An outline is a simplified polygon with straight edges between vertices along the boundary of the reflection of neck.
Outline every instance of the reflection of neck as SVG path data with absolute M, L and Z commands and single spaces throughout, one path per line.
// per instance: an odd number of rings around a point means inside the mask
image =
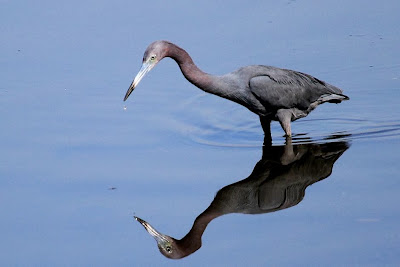
M 201 239 L 204 232 L 207 226 L 211 221 L 217 217 L 223 215 L 221 214 L 213 213 L 208 211 L 208 209 L 201 214 L 197 217 L 191 229 L 187 235 L 182 238 L 179 242 L 179 245 L 182 250 L 185 251 L 185 254 L 188 255 L 194 252 L 200 248 L 202 244 Z

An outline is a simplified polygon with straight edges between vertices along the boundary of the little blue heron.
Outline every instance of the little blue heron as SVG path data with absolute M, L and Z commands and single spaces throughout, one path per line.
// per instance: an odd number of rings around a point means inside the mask
M 190 231 L 181 239 L 176 239 L 160 232 L 144 220 L 135 216 L 136 219 L 156 241 L 160 252 L 168 258 L 179 259 L 188 256 L 202 247 L 202 237 L 207 227 L 211 221 L 221 216 L 234 213 L 249 214 L 262 214 L 279 211 L 295 206 L 303 200 L 307 187 L 330 176 L 335 162 L 349 147 L 349 143 L 342 141 L 320 144 L 312 143 L 293 146 L 289 141 L 285 146 L 264 146 L 263 157 L 255 166 L 253 171 L 247 178 L 221 188 L 207 209 L 197 216 Z
M 278 68 L 270 66 L 256 65 L 247 66 L 222 76 L 214 76 L 206 73 L 199 69 L 185 50 L 167 41 L 156 41 L 149 45 L 144 54 L 142 67 L 134 79 L 124 97 L 124 102 L 144 76 L 160 61 L 167 56 L 176 61 L 186 79 L 193 84 L 204 91 L 230 100 L 242 105 L 260 116 L 260 121 L 266 137 L 271 138 L 270 125 L 272 120 L 279 121 L 287 137 L 291 137 L 292 133 L 290 122 L 306 116 L 320 104 L 327 102 L 338 103 L 349 98 L 342 94 L 342 90 L 310 75 L 292 70 Z

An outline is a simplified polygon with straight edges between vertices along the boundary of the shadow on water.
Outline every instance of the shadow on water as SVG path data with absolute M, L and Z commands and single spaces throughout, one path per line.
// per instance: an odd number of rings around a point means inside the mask
M 231 213 L 254 214 L 260 214 L 274 212 L 295 206 L 303 200 L 307 187 L 330 176 L 335 162 L 350 146 L 347 141 L 336 141 L 328 140 L 324 143 L 293 144 L 288 139 L 285 145 L 276 146 L 264 145 L 262 158 L 256 164 L 249 177 L 220 189 L 207 209 L 196 218 L 191 229 L 182 239 L 178 240 L 167 235 L 162 234 L 145 221 L 137 217 L 134 218 L 143 225 L 150 235 L 156 239 L 158 247 L 161 253 L 168 258 L 179 259 L 187 256 L 198 250 L 202 246 L 201 238 L 209 223 L 214 219 L 220 216 Z

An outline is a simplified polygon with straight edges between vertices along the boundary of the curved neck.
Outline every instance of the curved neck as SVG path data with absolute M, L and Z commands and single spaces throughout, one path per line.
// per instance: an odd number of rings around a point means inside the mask
M 208 224 L 214 219 L 222 214 L 213 213 L 207 212 L 207 209 L 206 211 L 199 215 L 196 219 L 191 229 L 188 234 L 178 241 L 182 251 L 184 251 L 186 256 L 191 254 L 200 248 L 202 244 L 201 239 L 204 232 Z
M 221 93 L 218 86 L 215 86 L 216 79 L 217 77 L 211 75 L 204 72 L 197 67 L 188 53 L 183 49 L 169 42 L 168 50 L 165 56 L 171 58 L 175 60 L 179 66 L 183 74 L 187 80 L 199 88 L 206 92 L 218 95 L 221 95 Z

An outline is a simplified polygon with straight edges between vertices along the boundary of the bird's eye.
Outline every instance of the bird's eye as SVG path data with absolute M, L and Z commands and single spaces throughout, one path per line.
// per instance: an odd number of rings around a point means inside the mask
M 168 253 L 171 253 L 172 252 L 172 248 L 170 246 L 166 246 L 165 249 Z
M 155 54 L 154 56 L 153 54 L 150 58 L 151 61 L 154 61 L 156 58 Z

